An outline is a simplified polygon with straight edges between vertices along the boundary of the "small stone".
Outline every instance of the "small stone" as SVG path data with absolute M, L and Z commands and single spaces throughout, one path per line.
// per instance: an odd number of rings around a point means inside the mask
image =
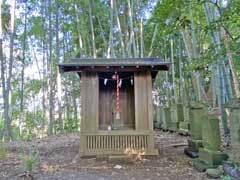
M 150 171 L 150 169 L 146 169 L 146 171 Z
M 206 172 L 209 177 L 214 178 L 219 178 L 223 175 L 223 171 L 220 169 L 207 169 L 207 171 Z
M 203 161 L 202 161 L 199 159 L 193 159 L 192 162 L 193 166 L 200 172 L 205 172 L 206 170 L 211 168 L 211 166 L 210 166 Z
M 112 168 L 117 169 L 121 169 L 124 168 L 120 165 L 116 165 Z
M 79 159 L 79 154 L 77 154 L 72 161 L 72 163 L 77 163 L 78 162 L 80 158 Z

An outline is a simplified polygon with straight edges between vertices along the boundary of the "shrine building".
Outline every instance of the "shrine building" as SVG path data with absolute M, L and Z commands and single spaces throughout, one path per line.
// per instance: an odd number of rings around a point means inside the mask
M 133 150 L 133 152 L 144 152 L 144 155 L 157 155 L 158 151 L 154 147 L 153 114 L 152 91 L 152 87 L 158 71 L 166 71 L 170 68 L 170 63 L 165 62 L 160 58 L 126 58 L 94 59 L 74 58 L 66 62 L 58 64 L 60 72 L 77 72 L 81 80 L 81 112 L 80 135 L 80 156 L 101 155 L 115 155 L 124 154 L 128 150 Z

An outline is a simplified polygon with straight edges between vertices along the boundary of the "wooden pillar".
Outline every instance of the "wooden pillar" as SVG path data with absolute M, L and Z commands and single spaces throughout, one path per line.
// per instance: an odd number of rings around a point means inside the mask
M 142 71 L 140 72 L 135 72 L 134 77 L 134 85 L 135 105 L 135 119 L 136 129 L 137 131 L 142 130 L 148 130 L 153 128 L 151 127 L 150 127 L 152 123 L 150 123 L 150 118 L 152 118 L 152 113 L 149 108 L 153 107 L 149 101 L 149 96 L 150 98 L 149 92 L 148 94 L 150 88 L 148 87 L 149 79 L 150 78 L 147 77 L 149 73 Z M 151 119 L 152 121 L 154 120 L 152 119 Z
M 136 131 L 145 132 L 147 132 L 148 136 L 147 135 L 148 141 L 148 145 L 147 150 L 149 154 L 153 155 L 157 155 L 158 153 L 157 149 L 154 148 L 154 141 L 153 120 L 153 113 L 152 92 L 152 79 L 151 72 L 149 71 L 141 71 L 139 72 L 135 72 L 134 77 L 134 85 L 135 105 L 135 117 Z
M 134 83 L 135 103 L 135 114 L 136 126 L 136 130 L 148 130 L 152 131 L 153 129 L 153 113 L 152 94 L 152 81 L 151 72 L 149 71 L 143 71 L 139 72 L 135 72 L 134 77 Z
M 82 117 L 81 126 L 81 132 L 83 132 L 96 131 L 98 128 L 98 121 L 99 115 L 98 117 L 99 109 L 99 81 L 98 76 L 96 72 L 83 72 L 82 75 L 81 80 L 82 78 L 81 89 L 81 94 L 82 100 L 81 98 L 82 106 L 81 113 Z
M 147 84 L 147 88 L 148 102 L 147 100 L 148 108 L 148 116 L 149 130 L 153 131 L 153 107 L 152 92 L 152 79 L 151 72 L 149 71 L 146 72 Z
M 94 132 L 98 129 L 99 107 L 99 81 L 98 74 L 95 72 L 82 72 L 81 75 L 81 82 L 82 80 L 81 87 L 81 115 L 80 136 L 80 156 L 84 156 L 87 149 L 87 134 L 90 132 Z

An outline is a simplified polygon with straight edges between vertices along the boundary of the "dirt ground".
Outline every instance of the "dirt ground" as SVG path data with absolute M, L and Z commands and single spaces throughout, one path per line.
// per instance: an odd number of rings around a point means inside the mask
M 205 180 L 207 176 L 203 173 L 200 173 L 192 167 L 190 159 L 183 152 L 188 137 L 182 136 L 175 133 L 157 131 L 155 138 L 156 147 L 159 149 L 159 156 L 150 158 L 130 164 L 112 164 L 104 160 L 100 161 L 94 158 L 82 159 L 75 161 L 74 160 L 78 152 L 79 146 L 79 138 L 78 134 L 54 136 L 49 137 L 39 140 L 39 139 L 27 142 L 23 142 L 21 141 L 4 144 L 7 149 L 7 154 L 4 160 L 0 158 L 0 180 L 36 179 L 39 180 Z M 29 152 L 36 152 L 38 155 L 38 159 L 33 172 L 32 175 L 27 177 L 22 164 L 24 154 Z

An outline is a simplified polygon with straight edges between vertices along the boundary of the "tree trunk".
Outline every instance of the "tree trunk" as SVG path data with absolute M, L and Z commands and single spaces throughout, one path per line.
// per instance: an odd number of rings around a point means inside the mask
M 173 53 L 174 55 L 173 50 L 173 42 L 172 38 L 170 42 L 171 52 L 171 58 L 172 68 L 171 66 L 172 72 L 172 81 L 173 95 L 173 103 L 175 103 L 179 100 L 177 100 L 177 96 L 175 82 L 175 73 L 174 62 L 174 58 Z
M 1 87 L 2 91 L 2 93 L 3 95 L 7 94 L 5 93 L 6 89 L 5 82 L 5 64 L 3 54 L 3 36 L 2 32 L 3 34 L 2 29 L 2 0 L 0 0 L 0 55 L 1 71 L 1 77 L 2 89 Z M 5 112 L 6 111 L 5 108 L 6 110 L 5 105 L 6 107 L 5 102 L 6 100 L 4 96 L 3 96 L 4 106 L 4 121 L 6 117 Z
M 108 44 L 107 56 L 108 58 L 113 57 L 115 57 L 114 47 L 113 40 L 113 13 L 114 9 L 113 4 L 113 0 L 110 0 L 110 8 L 111 6 L 110 11 L 110 25 L 109 40 L 109 44 L 108 42 L 109 46 Z
M 6 90 L 5 79 L 5 66 L 6 68 L 3 55 L 3 42 L 2 21 L 2 0 L 0 0 L 0 53 L 1 69 L 1 74 L 2 90 L 2 94 L 5 95 Z M 3 95 L 4 107 L 4 122 L 5 124 L 8 119 L 7 114 L 9 113 L 6 111 L 7 103 L 6 105 L 7 98 L 4 96 Z
M 121 48 L 122 55 L 125 59 L 126 56 L 125 49 L 125 45 L 123 40 L 122 31 L 122 30 L 118 14 L 117 3 L 117 1 L 116 0 L 112 0 L 114 10 L 116 14 L 115 17 L 116 15 L 117 24 L 119 31 L 119 37 L 122 49 Z
M 218 73 L 217 72 L 218 76 L 217 77 L 219 82 L 218 85 L 219 94 L 218 97 L 218 103 L 221 113 L 221 119 L 224 131 L 224 135 L 229 134 L 229 129 L 228 127 L 226 113 L 224 107 L 225 100 L 224 93 L 227 87 L 225 85 L 226 82 L 224 81 L 225 77 L 223 77 L 224 73 L 222 72 L 223 62 L 223 57 L 219 57 L 219 58 L 217 61 L 217 69 L 216 69 Z M 213 43 L 215 46 L 215 50 L 216 54 L 221 54 L 219 53 L 221 50 L 220 33 L 217 31 L 211 31 L 211 36 Z M 206 2 L 203 4 L 204 12 L 205 10 L 206 19 L 209 25 L 211 24 L 211 22 L 216 20 L 215 14 L 214 13 L 216 13 L 216 9 L 212 9 L 214 10 L 212 11 L 210 11 L 210 7 Z M 213 15 L 212 13 L 213 12 Z
M 83 45 L 81 33 L 80 24 L 80 19 L 79 14 L 78 7 L 75 3 L 75 9 L 77 21 L 77 25 L 78 37 L 79 44 L 80 56 L 81 57 L 84 55 L 83 50 Z
M 140 23 L 140 47 L 141 51 L 140 56 L 142 59 L 144 56 L 145 51 L 144 53 L 145 50 L 144 43 L 143 26 L 143 19 L 141 16 Z
M 88 4 L 89 16 L 90 25 L 91 29 L 91 33 L 92 47 L 92 54 L 93 58 L 96 58 L 96 50 L 95 37 L 94 30 L 93 21 L 92 12 L 91 3 L 92 5 L 91 0 L 89 0 Z
M 49 57 L 48 61 L 50 73 L 49 80 L 49 121 L 48 134 L 51 135 L 53 134 L 54 119 L 53 110 L 54 112 L 53 95 L 53 70 L 52 53 L 52 19 L 51 4 L 51 0 L 48 0 L 48 10 L 49 29 Z
M 57 98 L 58 102 L 58 120 L 59 124 L 60 132 L 63 133 L 63 127 L 62 110 L 62 100 L 61 98 L 62 94 L 61 79 L 61 75 L 58 70 L 57 73 L 57 94 L 58 100 Z M 56 60 L 58 64 L 60 62 L 60 58 L 59 41 L 59 4 L 58 0 L 56 0 Z M 80 49 L 82 48 L 81 46 Z
M 73 104 L 73 117 L 75 125 L 76 131 L 78 131 L 79 124 L 78 123 L 79 121 L 77 113 L 77 99 L 76 94 L 74 89 L 74 85 L 76 80 L 74 79 L 73 78 L 72 83 L 73 91 L 72 89 Z
M 144 50 L 145 52 L 144 41 L 144 37 L 143 22 L 143 18 L 141 15 L 139 24 L 140 34 L 140 57 L 143 58 L 144 56 L 144 52 L 145 54 Z M 141 9 L 141 1 L 137 0 L 137 3 L 138 9 Z
M 183 103 L 183 90 L 184 86 L 183 88 L 184 82 L 181 80 L 183 79 L 182 70 L 182 53 L 181 55 L 182 50 L 181 37 L 178 37 L 178 60 L 179 76 L 179 99 L 178 97 L 179 101 L 179 102 Z
M 70 128 L 71 123 L 69 122 L 70 120 L 70 103 L 67 91 L 65 91 L 65 95 L 66 109 L 66 114 L 67 128 L 67 132 L 71 132 L 71 126 Z
M 134 57 L 138 57 L 136 45 L 135 36 L 133 23 L 132 6 L 130 0 L 127 0 L 128 6 L 129 23 L 130 25 L 130 37 L 129 44 L 133 46 L 133 53 Z
M 231 52 L 229 45 L 228 38 L 226 34 L 225 30 L 223 30 L 223 35 L 224 43 L 227 55 L 229 65 L 230 69 L 230 72 L 232 77 L 234 90 L 236 97 L 240 98 L 240 88 L 239 81 L 237 75 L 236 70 L 234 66 L 233 60 Z
M 45 80 L 47 75 L 46 70 L 47 63 L 46 56 L 46 49 L 47 49 L 45 44 L 46 44 L 45 42 L 47 38 L 46 33 L 45 34 L 42 39 L 42 58 L 43 62 L 42 64 L 43 74 L 42 89 L 43 93 L 42 100 L 42 113 L 41 130 L 41 137 L 45 136 L 44 135 L 45 129 L 45 121 L 47 112 L 46 103 L 46 84 L 44 80 Z M 45 23 L 46 4 L 46 1 L 42 1 L 41 4 L 41 26 L 44 32 L 46 32 Z
M 150 57 L 152 54 L 153 49 L 153 45 L 155 41 L 158 29 L 159 24 L 156 24 L 154 30 L 153 35 L 151 41 L 150 47 L 148 55 Z
M 199 57 L 199 53 L 198 51 L 197 44 L 196 40 L 195 35 L 196 34 L 192 33 L 192 39 L 191 37 L 188 29 L 184 29 L 186 30 L 182 31 L 182 36 L 184 41 L 185 47 L 187 54 L 189 60 L 191 61 Z M 202 101 L 204 101 L 208 103 L 208 99 L 206 99 L 206 95 L 205 90 L 202 83 L 202 79 L 201 75 L 199 71 L 195 71 L 191 72 L 193 88 L 193 92 L 197 95 L 195 99 L 195 96 L 193 100 Z
M 14 41 L 15 27 L 15 0 L 12 0 L 11 3 L 11 14 L 10 33 L 10 53 L 9 58 L 10 56 L 8 67 L 8 76 L 6 84 L 5 89 L 3 96 L 4 104 L 4 140 L 8 141 L 12 138 L 11 125 L 11 120 L 10 103 L 10 99 L 9 95 L 11 90 L 11 85 L 12 73 L 14 57 L 13 56 Z
M 19 127 L 19 134 L 21 138 L 23 125 L 24 117 L 24 78 L 25 64 L 26 50 L 26 46 L 27 40 L 26 42 L 27 20 L 27 2 L 25 2 L 25 6 L 24 23 L 24 31 L 23 48 L 23 57 L 22 62 L 21 79 L 21 93 L 20 106 L 20 110 Z
M 100 28 L 102 39 L 103 39 L 104 47 L 107 53 L 108 45 L 107 40 L 106 40 L 104 31 L 100 20 L 98 16 L 97 15 L 97 20 Z M 104 53 L 104 56 L 108 55 Z

